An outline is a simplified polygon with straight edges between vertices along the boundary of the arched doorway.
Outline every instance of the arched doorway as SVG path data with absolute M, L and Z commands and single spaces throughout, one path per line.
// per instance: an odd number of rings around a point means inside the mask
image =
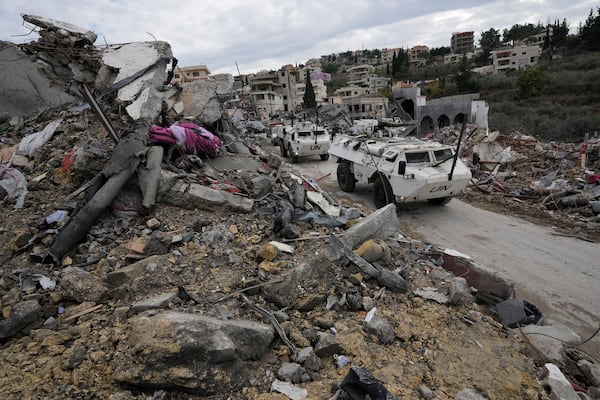
M 446 127 L 450 125 L 450 121 L 449 117 L 444 114 L 442 114 L 439 118 L 438 116 L 437 125 L 439 129 Z
M 421 136 L 426 136 L 428 133 L 433 132 L 434 128 L 433 120 L 430 116 L 425 116 L 421 121 L 420 126 L 420 130 Z
M 465 120 L 465 114 L 463 113 L 458 113 L 455 117 L 453 121 L 453 124 L 458 125 L 458 124 L 462 124 Z

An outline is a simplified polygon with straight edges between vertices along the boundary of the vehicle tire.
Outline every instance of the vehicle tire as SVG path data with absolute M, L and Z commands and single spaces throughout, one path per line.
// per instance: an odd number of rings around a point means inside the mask
M 282 157 L 286 158 L 288 156 L 288 152 L 283 143 L 281 143 L 279 144 L 281 155 Z
M 320 157 L 321 160 L 324 161 L 329 159 L 329 154 L 327 153 L 325 154 L 321 154 Z
M 450 197 L 442 197 L 440 198 L 428 199 L 428 203 L 429 202 L 434 205 L 439 205 L 439 206 L 447 204 L 451 201 L 452 198 Z
M 373 197 L 374 203 L 377 209 L 381 208 L 391 203 L 394 203 L 394 197 L 392 189 L 390 184 L 387 178 L 380 174 L 377 178 L 374 183 L 374 188 Z
M 350 168 L 350 163 L 347 161 L 341 161 L 337 167 L 337 179 L 338 185 L 343 191 L 348 192 L 352 192 L 355 188 L 356 180 Z
M 291 162 L 293 163 L 297 163 L 299 159 L 299 157 L 297 155 L 293 154 L 291 156 Z

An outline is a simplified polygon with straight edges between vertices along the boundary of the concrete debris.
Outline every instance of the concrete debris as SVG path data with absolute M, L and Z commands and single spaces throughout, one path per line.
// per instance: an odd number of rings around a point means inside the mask
M 541 326 L 529 325 L 519 329 L 525 335 L 526 335 L 529 341 L 544 361 L 556 363 L 560 365 L 565 365 L 566 361 L 566 355 L 565 351 L 566 347 L 570 347 L 575 346 L 581 343 L 581 338 L 571 329 L 563 325 L 557 324 L 553 325 Z
M 476 390 L 469 388 L 467 388 L 458 393 L 454 398 L 454 400 L 484 400 L 487 398 L 479 394 Z
M 548 374 L 543 383 L 547 387 L 552 399 L 561 400 L 578 400 L 580 399 L 570 383 L 561 371 L 558 366 L 551 363 L 546 363 L 545 366 Z
M 449 304 L 449 299 L 447 295 L 438 291 L 437 288 L 431 287 L 425 287 L 421 288 L 418 288 L 412 291 L 417 296 L 422 297 L 429 300 L 435 301 L 441 304 Z
M 592 386 L 600 387 L 600 365 L 592 363 L 587 360 L 580 360 L 576 365 L 583 374 L 590 384 Z
M 0 260 L 0 384 L 5 398 L 56 398 L 165 399 L 170 396 L 192 398 L 264 398 L 275 396 L 296 399 L 339 396 L 380 399 L 443 396 L 472 386 L 489 398 L 542 399 L 537 367 L 518 348 L 516 335 L 508 335 L 472 298 L 492 305 L 515 296 L 513 283 L 465 256 L 398 235 L 400 227 L 394 204 L 366 215 L 363 206 L 336 199 L 316 178 L 299 175 L 270 147 L 268 120 L 249 122 L 262 113 L 252 109 L 246 97 L 234 100 L 241 108 L 228 111 L 233 83 L 211 79 L 171 84 L 177 62 L 168 43 L 156 41 L 94 47 L 95 36 L 89 30 L 47 18 L 26 15 L 24 21 L 37 27 L 40 38 L 33 43 L 2 45 L 0 64 L 0 179 L 4 207 L 0 243 L 6 244 Z M 595 144 L 589 140 L 585 180 L 569 179 L 575 148 L 495 135 L 485 137 L 471 130 L 465 155 L 478 143 L 477 186 L 488 193 L 522 201 L 541 200 L 545 210 L 593 212 L 597 199 Z M 340 131 L 353 123 L 333 104 L 319 110 L 319 120 Z M 537 184 L 526 192 L 514 192 L 507 173 Z M 516 165 L 543 151 L 541 170 L 516 169 Z M 582 376 L 597 384 L 595 367 L 578 359 Z M 207 151 L 193 139 L 202 134 L 214 145 Z M 452 307 L 427 301 L 414 293 L 441 298 Z M 161 141 L 151 141 L 151 135 L 172 129 Z M 178 136 L 186 126 L 195 131 Z M 447 129 L 445 139 L 456 137 Z

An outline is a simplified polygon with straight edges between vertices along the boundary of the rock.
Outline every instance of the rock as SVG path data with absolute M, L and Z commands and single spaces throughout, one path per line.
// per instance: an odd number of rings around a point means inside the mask
M 294 383 L 298 383 L 302 382 L 302 377 L 305 373 L 304 368 L 300 364 L 294 363 L 282 362 L 277 373 L 278 378 L 283 381 Z
M 309 295 L 307 294 L 298 299 L 297 304 L 296 302 L 295 308 L 301 311 L 311 311 L 316 307 L 321 304 L 325 304 L 326 300 L 326 295 L 317 294 Z
M 330 334 L 319 332 L 318 335 L 318 339 L 317 343 L 315 347 L 315 354 L 321 358 L 325 358 L 333 356 L 335 354 L 342 354 L 343 350 L 336 337 Z
M 165 204 L 188 209 L 192 209 L 196 208 L 204 210 L 220 210 L 224 207 L 235 211 L 248 212 L 252 209 L 254 203 L 252 199 L 245 198 L 225 191 L 212 189 L 199 184 L 187 184 L 183 182 L 177 182 L 165 193 L 160 193 L 159 200 Z
M 422 398 L 426 400 L 431 400 L 434 396 L 434 392 L 428 387 L 424 385 L 421 385 L 419 388 L 419 393 L 421 397 Z
M 450 282 L 448 295 L 449 303 L 453 305 L 466 304 L 472 301 L 472 297 L 470 293 L 470 289 L 468 285 L 466 280 L 462 277 L 454 277 Z
M 479 394 L 473 389 L 467 388 L 458 393 L 455 397 L 454 400 L 486 400 L 486 397 L 484 397 Z
M 362 301 L 363 297 L 358 293 L 350 293 L 348 294 L 347 295 L 347 303 L 350 308 L 351 311 L 359 311 L 363 309 L 363 305 Z
M 251 180 L 253 191 L 253 197 L 259 199 L 265 196 L 273 191 L 272 183 L 270 179 L 262 175 L 258 175 Z
M 389 260 L 391 256 L 389 245 L 385 242 L 381 240 L 377 240 L 369 239 L 361 244 L 358 249 L 355 250 L 355 253 L 360 256 L 368 262 L 372 262 L 377 261 L 381 259 L 385 260 Z
M 119 358 L 115 362 L 114 377 L 116 381 L 144 387 L 163 388 L 173 388 L 189 391 L 203 395 L 222 394 L 247 386 L 253 372 L 253 360 L 259 359 L 268 349 L 274 337 L 273 329 L 270 325 L 244 320 L 222 320 L 202 315 L 171 311 L 162 311 L 155 314 L 144 314 L 130 319 L 126 338 L 119 343 Z
M 65 350 L 62 356 L 63 360 L 62 364 L 63 368 L 68 370 L 72 370 L 78 367 L 84 360 L 87 352 L 87 348 L 83 344 L 79 343 L 75 343 L 74 345 Z
M 305 399 L 308 395 L 307 389 L 294 386 L 292 383 L 280 381 L 276 379 L 272 382 L 271 386 L 271 390 L 278 392 L 283 394 L 292 400 L 301 400 Z
M 107 274 L 106 279 L 107 286 L 111 289 L 114 289 L 126 284 L 132 286 L 134 281 L 143 277 L 148 272 L 155 272 L 159 265 L 162 265 L 163 259 L 159 256 L 152 256 L 118 269 Z
M 161 223 L 158 219 L 153 217 L 153 218 L 148 219 L 146 222 L 146 227 L 150 229 L 155 230 L 159 228 L 161 224 Z
M 373 308 L 375 307 L 375 302 L 371 297 L 365 296 L 364 295 L 362 302 L 364 311 L 368 312 L 369 311 Z
M 65 294 L 66 298 L 81 302 L 89 301 L 98 303 L 107 299 L 108 289 L 101 281 L 90 273 L 78 267 L 67 267 L 62 271 L 62 275 L 60 281 L 60 285 Z
M 378 277 L 378 281 L 380 285 L 385 287 L 396 293 L 406 293 L 408 289 L 406 281 L 398 274 L 391 271 L 387 269 L 382 269 L 379 273 Z
M 570 383 L 557 366 L 551 363 L 546 363 L 545 367 L 548 372 L 548 376 L 543 380 L 543 385 L 549 387 L 553 399 L 560 400 L 580 400 L 577 394 Z
M 581 338 L 573 330 L 563 325 L 557 324 L 545 326 L 529 325 L 520 329 L 527 337 L 531 343 L 542 355 L 544 359 L 564 365 L 565 359 L 565 345 L 575 346 L 581 342 Z
M 148 241 L 144 247 L 144 254 L 149 256 L 156 255 L 163 255 L 168 253 L 172 243 L 172 237 L 164 232 L 158 231 L 153 231 Z
M 271 244 L 266 244 L 261 247 L 257 253 L 258 256 L 263 259 L 268 261 L 272 261 L 277 257 L 278 253 L 278 248 Z
M 11 337 L 23 329 L 28 325 L 36 321 L 41 317 L 42 309 L 37 300 L 29 300 L 20 302 L 12 306 L 8 319 L 4 320 L 0 320 L 0 339 Z
M 587 394 L 592 400 L 596 400 L 600 399 L 600 388 L 598 387 L 590 387 L 587 392 Z
M 292 270 L 292 272 L 283 282 L 262 287 L 266 300 L 273 303 L 279 308 L 294 307 L 298 299 L 302 295 L 298 287 L 300 285 L 306 280 L 313 279 L 319 270 L 319 260 L 310 260 L 308 263 L 304 263 Z
M 577 366 L 583 374 L 589 381 L 592 386 L 600 387 L 600 365 L 594 364 L 587 360 L 580 360 L 577 364 Z
M 370 321 L 366 323 L 364 327 L 365 331 L 366 331 L 375 335 L 378 337 L 379 343 L 386 345 L 393 344 L 395 337 L 393 325 L 385 319 L 377 316 L 374 316 Z
M 177 293 L 165 293 L 160 295 L 134 303 L 131 308 L 133 312 L 140 312 L 152 309 L 161 309 L 167 307 L 174 299 L 178 297 Z
M 295 358 L 295 361 L 301 364 L 303 364 L 310 356 L 315 354 L 312 346 L 308 346 L 310 347 L 305 347 L 299 350 Z
M 440 304 L 447 304 L 449 301 L 448 296 L 444 294 L 439 292 L 437 288 L 431 287 L 424 287 L 422 288 L 418 288 L 412 291 L 415 295 L 426 299 L 435 301 Z

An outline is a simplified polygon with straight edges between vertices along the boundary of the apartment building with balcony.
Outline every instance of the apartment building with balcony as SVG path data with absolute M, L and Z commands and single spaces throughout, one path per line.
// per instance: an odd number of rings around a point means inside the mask
M 474 43 L 474 31 L 468 31 L 466 32 L 456 32 L 452 33 L 451 40 L 451 49 L 452 53 L 457 54 L 462 54 L 470 52 L 474 52 L 475 48 Z
M 197 66 L 177 67 L 173 76 L 172 83 L 189 82 L 195 80 L 207 80 L 210 74 L 210 71 L 206 65 L 195 65 Z
M 537 64 L 541 54 L 540 46 L 534 45 L 532 46 L 521 46 L 496 50 L 490 52 L 490 56 L 492 60 L 493 73 L 495 74 L 502 71 L 513 70 L 519 70 Z

